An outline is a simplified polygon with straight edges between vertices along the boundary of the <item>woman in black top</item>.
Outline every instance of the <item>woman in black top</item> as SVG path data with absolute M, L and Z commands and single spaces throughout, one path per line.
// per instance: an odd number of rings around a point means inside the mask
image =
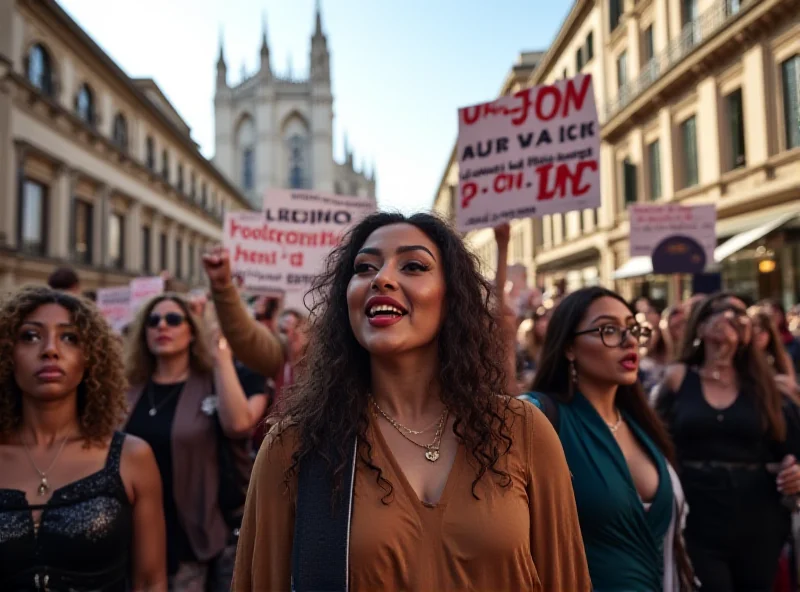
M 656 407 L 670 430 L 677 452 L 682 483 L 690 509 L 685 532 L 687 549 L 704 591 L 770 591 L 775 576 L 779 555 L 789 530 L 789 511 L 782 502 L 782 497 L 800 493 L 800 471 L 792 454 L 797 454 L 797 433 L 794 408 L 780 396 L 764 357 L 754 348 L 751 324 L 744 305 L 738 298 L 723 294 L 708 298 L 695 309 L 688 324 L 680 363 L 670 367 L 656 397 Z
M 250 462 L 249 435 L 266 408 L 265 379 L 244 381 L 237 371 L 231 351 L 224 339 L 208 340 L 205 325 L 192 313 L 187 300 L 175 294 L 167 293 L 152 300 L 140 311 L 129 335 L 127 372 L 131 387 L 128 393 L 130 412 L 126 430 L 142 438 L 152 446 L 163 482 L 163 498 L 167 538 L 167 561 L 170 590 L 229 591 L 236 545 L 236 512 L 243 506 L 249 472 L 245 466 Z M 244 477 L 239 504 L 230 502 L 229 487 Z M 222 452 L 230 459 L 227 466 L 235 475 L 227 474 Z
M 89 591 L 166 590 L 164 526 L 158 470 L 151 449 L 141 440 L 115 432 L 124 414 L 125 381 L 118 341 L 101 315 L 88 301 L 44 287 L 19 290 L 0 307 L 0 468 L 0 590 L 6 592 L 52 590 Z

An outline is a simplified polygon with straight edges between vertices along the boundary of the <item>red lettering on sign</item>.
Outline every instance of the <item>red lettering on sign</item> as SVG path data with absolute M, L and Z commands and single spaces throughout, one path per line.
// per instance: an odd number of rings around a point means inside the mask
M 573 174 L 569 164 L 563 163 L 556 166 L 552 164 L 540 166 L 535 169 L 539 182 L 539 192 L 537 196 L 538 201 L 548 200 L 557 197 L 562 198 L 569 194 L 575 197 L 583 195 L 591 189 L 591 184 L 582 184 L 584 172 L 587 170 L 594 171 L 598 170 L 597 160 L 579 161 Z M 552 189 L 548 189 L 551 177 L 551 172 L 555 166 L 555 174 L 554 185 Z
M 463 184 L 461 188 L 462 198 L 461 204 L 463 209 L 467 208 L 472 199 L 477 195 L 478 189 L 477 183 L 471 181 Z

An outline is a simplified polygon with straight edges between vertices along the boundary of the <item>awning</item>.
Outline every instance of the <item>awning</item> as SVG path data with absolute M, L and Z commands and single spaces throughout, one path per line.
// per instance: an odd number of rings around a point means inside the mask
M 717 263 L 720 263 L 732 255 L 745 248 L 777 229 L 788 223 L 800 215 L 800 208 L 797 211 L 786 213 L 747 231 L 742 232 L 734 236 L 724 243 L 716 248 L 714 256 Z
M 650 257 L 638 256 L 630 259 L 614 272 L 612 278 L 615 280 L 629 279 L 654 273 L 653 272 L 652 262 Z

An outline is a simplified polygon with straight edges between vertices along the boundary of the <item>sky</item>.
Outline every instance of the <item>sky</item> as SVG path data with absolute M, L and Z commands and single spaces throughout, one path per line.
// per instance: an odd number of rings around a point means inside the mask
M 505 77 L 521 51 L 546 49 L 557 33 L 572 3 L 567 0 L 364 0 L 321 0 L 322 19 L 330 53 L 334 106 L 334 157 L 342 161 L 345 133 L 354 152 L 356 164 L 365 163 L 376 168 L 378 202 L 381 209 L 398 209 L 406 213 L 430 209 L 457 136 L 457 108 L 495 98 Z M 221 30 L 230 84 L 240 81 L 243 69 L 251 74 L 258 69 L 262 25 L 265 18 L 273 72 L 306 76 L 314 21 L 314 0 L 57 0 L 86 31 L 131 77 L 152 77 L 190 127 L 205 156 L 214 157 L 213 98 Z

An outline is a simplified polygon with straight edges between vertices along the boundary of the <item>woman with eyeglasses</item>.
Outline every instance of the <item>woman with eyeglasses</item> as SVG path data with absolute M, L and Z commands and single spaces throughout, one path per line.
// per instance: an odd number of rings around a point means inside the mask
M 671 591 L 691 589 L 693 579 L 680 534 L 685 507 L 679 481 L 671 468 L 672 448 L 665 430 L 649 405 L 638 379 L 639 349 L 648 343 L 652 330 L 637 323 L 632 308 L 617 294 L 598 286 L 576 291 L 565 298 L 553 312 L 544 342 L 542 358 L 533 383 L 533 392 L 521 396 L 544 411 L 558 432 L 573 478 L 573 485 L 593 588 L 598 591 L 662 590 Z
M 147 441 L 154 451 L 163 482 L 163 496 L 167 533 L 167 561 L 170 591 L 228 591 L 231 581 L 237 533 L 244 497 L 231 490 L 238 474 L 230 474 L 249 459 L 249 434 L 265 410 L 266 402 L 262 385 L 258 394 L 243 390 L 228 344 L 222 338 L 209 343 L 201 321 L 192 313 L 188 302 L 177 294 L 168 293 L 152 299 L 140 312 L 131 329 L 128 344 L 127 375 L 132 386 L 128 394 L 130 409 L 126 431 Z
M 797 453 L 796 422 L 776 386 L 764 356 L 757 352 L 750 320 L 743 302 L 730 294 L 719 294 L 707 298 L 695 308 L 687 326 L 680 362 L 669 369 L 656 397 L 656 407 L 671 433 L 677 452 L 679 471 L 690 509 L 685 532 L 688 552 L 704 591 L 751 591 L 772 590 L 780 553 L 789 532 L 789 510 L 782 503 L 782 497 L 800 493 L 800 470 L 792 455 Z

